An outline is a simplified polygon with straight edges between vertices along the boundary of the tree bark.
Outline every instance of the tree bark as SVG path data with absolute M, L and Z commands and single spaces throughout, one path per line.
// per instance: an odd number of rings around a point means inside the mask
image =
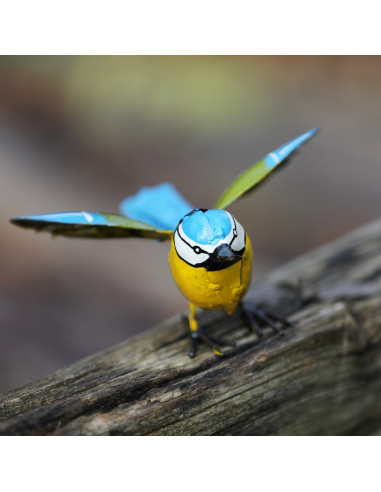
M 220 312 L 200 312 L 200 322 L 209 334 L 236 341 L 236 347 L 225 349 L 225 357 L 217 357 L 205 346 L 199 346 L 196 359 L 189 359 L 187 329 L 180 315 L 145 333 L 76 363 L 51 375 L 0 396 L 0 435 L 263 435 L 267 434 L 300 435 L 379 434 L 381 427 L 381 219 L 297 259 L 257 280 L 245 299 L 246 304 L 268 309 L 295 322 L 295 326 L 287 329 L 284 336 L 278 336 L 266 327 L 262 338 L 250 332 L 241 313 L 237 312 L 230 317 Z

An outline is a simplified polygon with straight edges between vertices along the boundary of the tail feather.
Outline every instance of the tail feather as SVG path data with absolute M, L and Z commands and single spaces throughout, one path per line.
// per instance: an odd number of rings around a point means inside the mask
M 122 214 L 130 218 L 148 223 L 153 226 L 162 230 L 174 230 L 183 216 L 194 209 L 181 195 L 171 183 L 163 183 L 153 187 L 144 187 L 139 190 L 137 194 L 126 198 L 120 203 L 119 209 Z

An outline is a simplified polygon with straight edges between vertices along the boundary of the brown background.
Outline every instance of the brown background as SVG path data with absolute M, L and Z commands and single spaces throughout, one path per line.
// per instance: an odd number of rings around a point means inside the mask
M 312 127 L 319 126 L 323 131 L 287 167 L 256 192 L 230 208 L 251 236 L 255 254 L 254 274 L 258 274 L 380 216 L 381 57 L 0 57 L 0 59 L 0 392 L 10 389 L 118 342 L 185 309 L 186 303 L 173 283 L 167 261 L 168 245 L 139 240 L 90 241 L 65 239 L 18 229 L 8 223 L 9 216 L 71 210 L 117 211 L 118 202 L 141 187 L 171 180 L 191 203 L 208 208 L 236 175 L 274 148 Z

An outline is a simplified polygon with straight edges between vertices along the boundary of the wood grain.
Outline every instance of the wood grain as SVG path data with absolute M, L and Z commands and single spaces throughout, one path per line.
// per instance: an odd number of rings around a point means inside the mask
M 301 435 L 378 434 L 381 427 L 381 221 L 376 221 L 338 240 L 296 259 L 255 282 L 246 298 L 246 303 L 267 308 L 294 321 L 296 325 L 281 338 L 265 327 L 263 338 L 249 331 L 240 312 L 229 317 L 219 312 L 204 312 L 200 314 L 201 323 L 211 334 L 237 341 L 237 347 L 226 349 L 226 357 L 218 358 L 204 346 L 200 346 L 196 359 L 189 359 L 187 331 L 180 314 L 151 330 L 30 384 L 0 396 L 0 434 L 7 435 L 262 435 L 272 434 Z

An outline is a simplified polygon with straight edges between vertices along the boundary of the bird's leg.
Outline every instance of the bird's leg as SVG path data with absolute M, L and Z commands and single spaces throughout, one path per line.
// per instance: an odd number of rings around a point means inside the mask
M 219 356 L 223 356 L 225 354 L 215 346 L 218 345 L 224 345 L 235 346 L 235 343 L 213 337 L 207 336 L 199 326 L 196 316 L 196 307 L 193 303 L 189 303 L 189 313 L 188 318 L 189 326 L 190 348 L 189 355 L 192 359 L 196 353 L 196 347 L 197 341 L 201 341 L 208 345 L 215 354 Z
M 245 306 L 242 300 L 239 304 L 244 317 L 245 317 L 250 327 L 250 329 L 256 332 L 258 336 L 263 336 L 263 331 L 261 325 L 265 325 L 269 326 L 272 330 L 276 332 L 280 335 L 284 335 L 284 328 L 290 327 L 294 326 L 294 323 L 287 320 L 276 315 L 272 313 L 261 309 L 249 307 Z

